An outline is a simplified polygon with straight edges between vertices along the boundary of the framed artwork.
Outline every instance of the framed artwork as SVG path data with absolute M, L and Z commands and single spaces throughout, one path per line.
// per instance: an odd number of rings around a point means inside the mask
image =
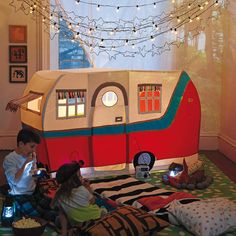
M 25 25 L 9 25 L 9 42 L 12 43 L 27 43 L 27 26 Z
M 23 45 L 10 45 L 9 48 L 9 62 L 12 63 L 26 63 L 27 61 L 27 46 Z
M 27 66 L 17 65 L 11 65 L 9 68 L 9 79 L 10 83 L 27 83 Z

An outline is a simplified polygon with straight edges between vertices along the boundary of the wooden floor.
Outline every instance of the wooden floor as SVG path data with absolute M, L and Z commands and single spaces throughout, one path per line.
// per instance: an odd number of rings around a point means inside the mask
M 219 152 L 217 151 L 200 151 L 200 153 L 204 154 L 220 169 L 233 181 L 236 183 L 236 163 L 235 163 Z M 1 185 L 7 182 L 6 181 L 3 170 L 2 165 L 3 160 L 5 156 L 10 152 L 6 150 L 0 150 L 0 185 Z

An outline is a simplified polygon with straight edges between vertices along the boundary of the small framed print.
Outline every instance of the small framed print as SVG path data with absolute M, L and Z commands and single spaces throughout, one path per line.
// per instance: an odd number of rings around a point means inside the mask
M 27 46 L 21 45 L 10 45 L 9 48 L 9 62 L 12 63 L 26 63 L 27 61 Z
M 15 66 L 10 66 L 9 68 L 9 72 L 10 80 L 9 78 L 10 83 L 27 83 L 27 66 L 17 65 L 13 65 Z
M 27 26 L 25 25 L 9 25 L 9 42 L 12 43 L 27 43 Z

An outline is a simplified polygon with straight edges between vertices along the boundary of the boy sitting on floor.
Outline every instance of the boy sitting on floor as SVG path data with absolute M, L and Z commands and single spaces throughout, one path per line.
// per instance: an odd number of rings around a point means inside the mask
M 39 216 L 44 218 L 48 220 L 54 221 L 58 213 L 51 210 L 50 205 L 50 199 L 42 194 L 37 187 L 37 177 L 34 177 L 37 170 L 36 162 L 37 162 L 35 154 L 36 148 L 40 141 L 40 136 L 33 131 L 29 129 L 23 129 L 18 132 L 17 138 L 17 146 L 15 150 L 7 155 L 4 159 L 3 166 L 8 183 L 10 187 L 9 195 L 11 196 L 16 205 L 17 212 L 22 216 Z

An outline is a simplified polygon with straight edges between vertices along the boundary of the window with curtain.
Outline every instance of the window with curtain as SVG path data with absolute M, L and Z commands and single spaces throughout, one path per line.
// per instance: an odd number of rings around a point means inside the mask
M 139 113 L 150 113 L 157 112 L 155 113 L 161 112 L 161 85 L 159 84 L 140 84 L 142 85 L 138 85 L 138 99 L 139 109 Z
M 58 90 L 56 91 L 57 97 L 57 118 L 66 118 L 83 117 L 85 116 L 85 112 L 86 94 L 86 90 Z
M 117 8 L 103 7 L 99 10 L 97 6 L 94 2 L 86 1 L 62 0 L 57 0 L 61 8 L 56 8 L 57 14 L 54 14 L 52 20 L 59 24 L 60 32 L 51 27 L 52 37 L 54 33 L 59 37 L 58 44 L 55 48 L 59 50 L 59 63 L 58 68 L 62 69 L 69 68 L 98 67 L 130 69 L 158 69 L 162 65 L 162 61 L 159 60 L 159 53 L 156 57 L 154 51 L 157 47 L 151 47 L 153 41 L 149 40 L 140 44 L 133 46 L 131 42 L 135 37 L 142 38 L 144 33 L 146 35 L 149 28 L 156 33 L 155 27 L 145 27 L 138 32 L 134 33 L 134 31 L 128 32 L 125 29 L 126 27 L 134 29 L 132 26 L 143 24 L 147 21 L 152 22 L 149 18 L 152 18 L 156 15 L 162 14 L 167 4 L 168 5 L 166 1 L 160 3 L 155 9 L 151 3 L 149 7 L 142 7 L 137 11 L 136 1 L 131 1 L 125 0 L 120 4 L 126 6 L 132 5 L 136 7 L 121 7 L 117 13 Z M 118 38 L 126 39 L 130 39 L 130 43 L 124 47 L 120 47 L 106 51 L 99 39 L 102 37 L 109 39 L 117 38 L 115 45 L 123 42 Z M 115 0 L 96 1 L 104 5 L 112 5 L 116 6 L 119 3 Z M 51 68 L 56 69 L 57 65 L 52 59 L 51 64 Z M 112 29 L 117 27 L 121 29 L 117 32 L 113 33 Z M 158 38 L 158 45 L 164 43 L 162 38 Z M 114 41 L 104 40 L 108 45 L 112 45 Z M 51 51 L 51 58 L 55 57 L 55 51 Z M 169 64 L 166 60 L 172 57 L 167 57 L 163 64 Z M 136 51 L 141 52 L 141 56 L 136 55 Z M 79 37 L 75 38 L 76 32 L 79 32 Z M 55 7 L 55 0 L 50 0 Z M 85 44 L 80 44 L 80 37 Z M 117 54 L 117 50 L 123 52 Z M 58 17 L 63 14 L 62 18 Z M 83 50 L 85 46 L 86 52 Z M 63 9 L 61 13 L 59 11 Z

